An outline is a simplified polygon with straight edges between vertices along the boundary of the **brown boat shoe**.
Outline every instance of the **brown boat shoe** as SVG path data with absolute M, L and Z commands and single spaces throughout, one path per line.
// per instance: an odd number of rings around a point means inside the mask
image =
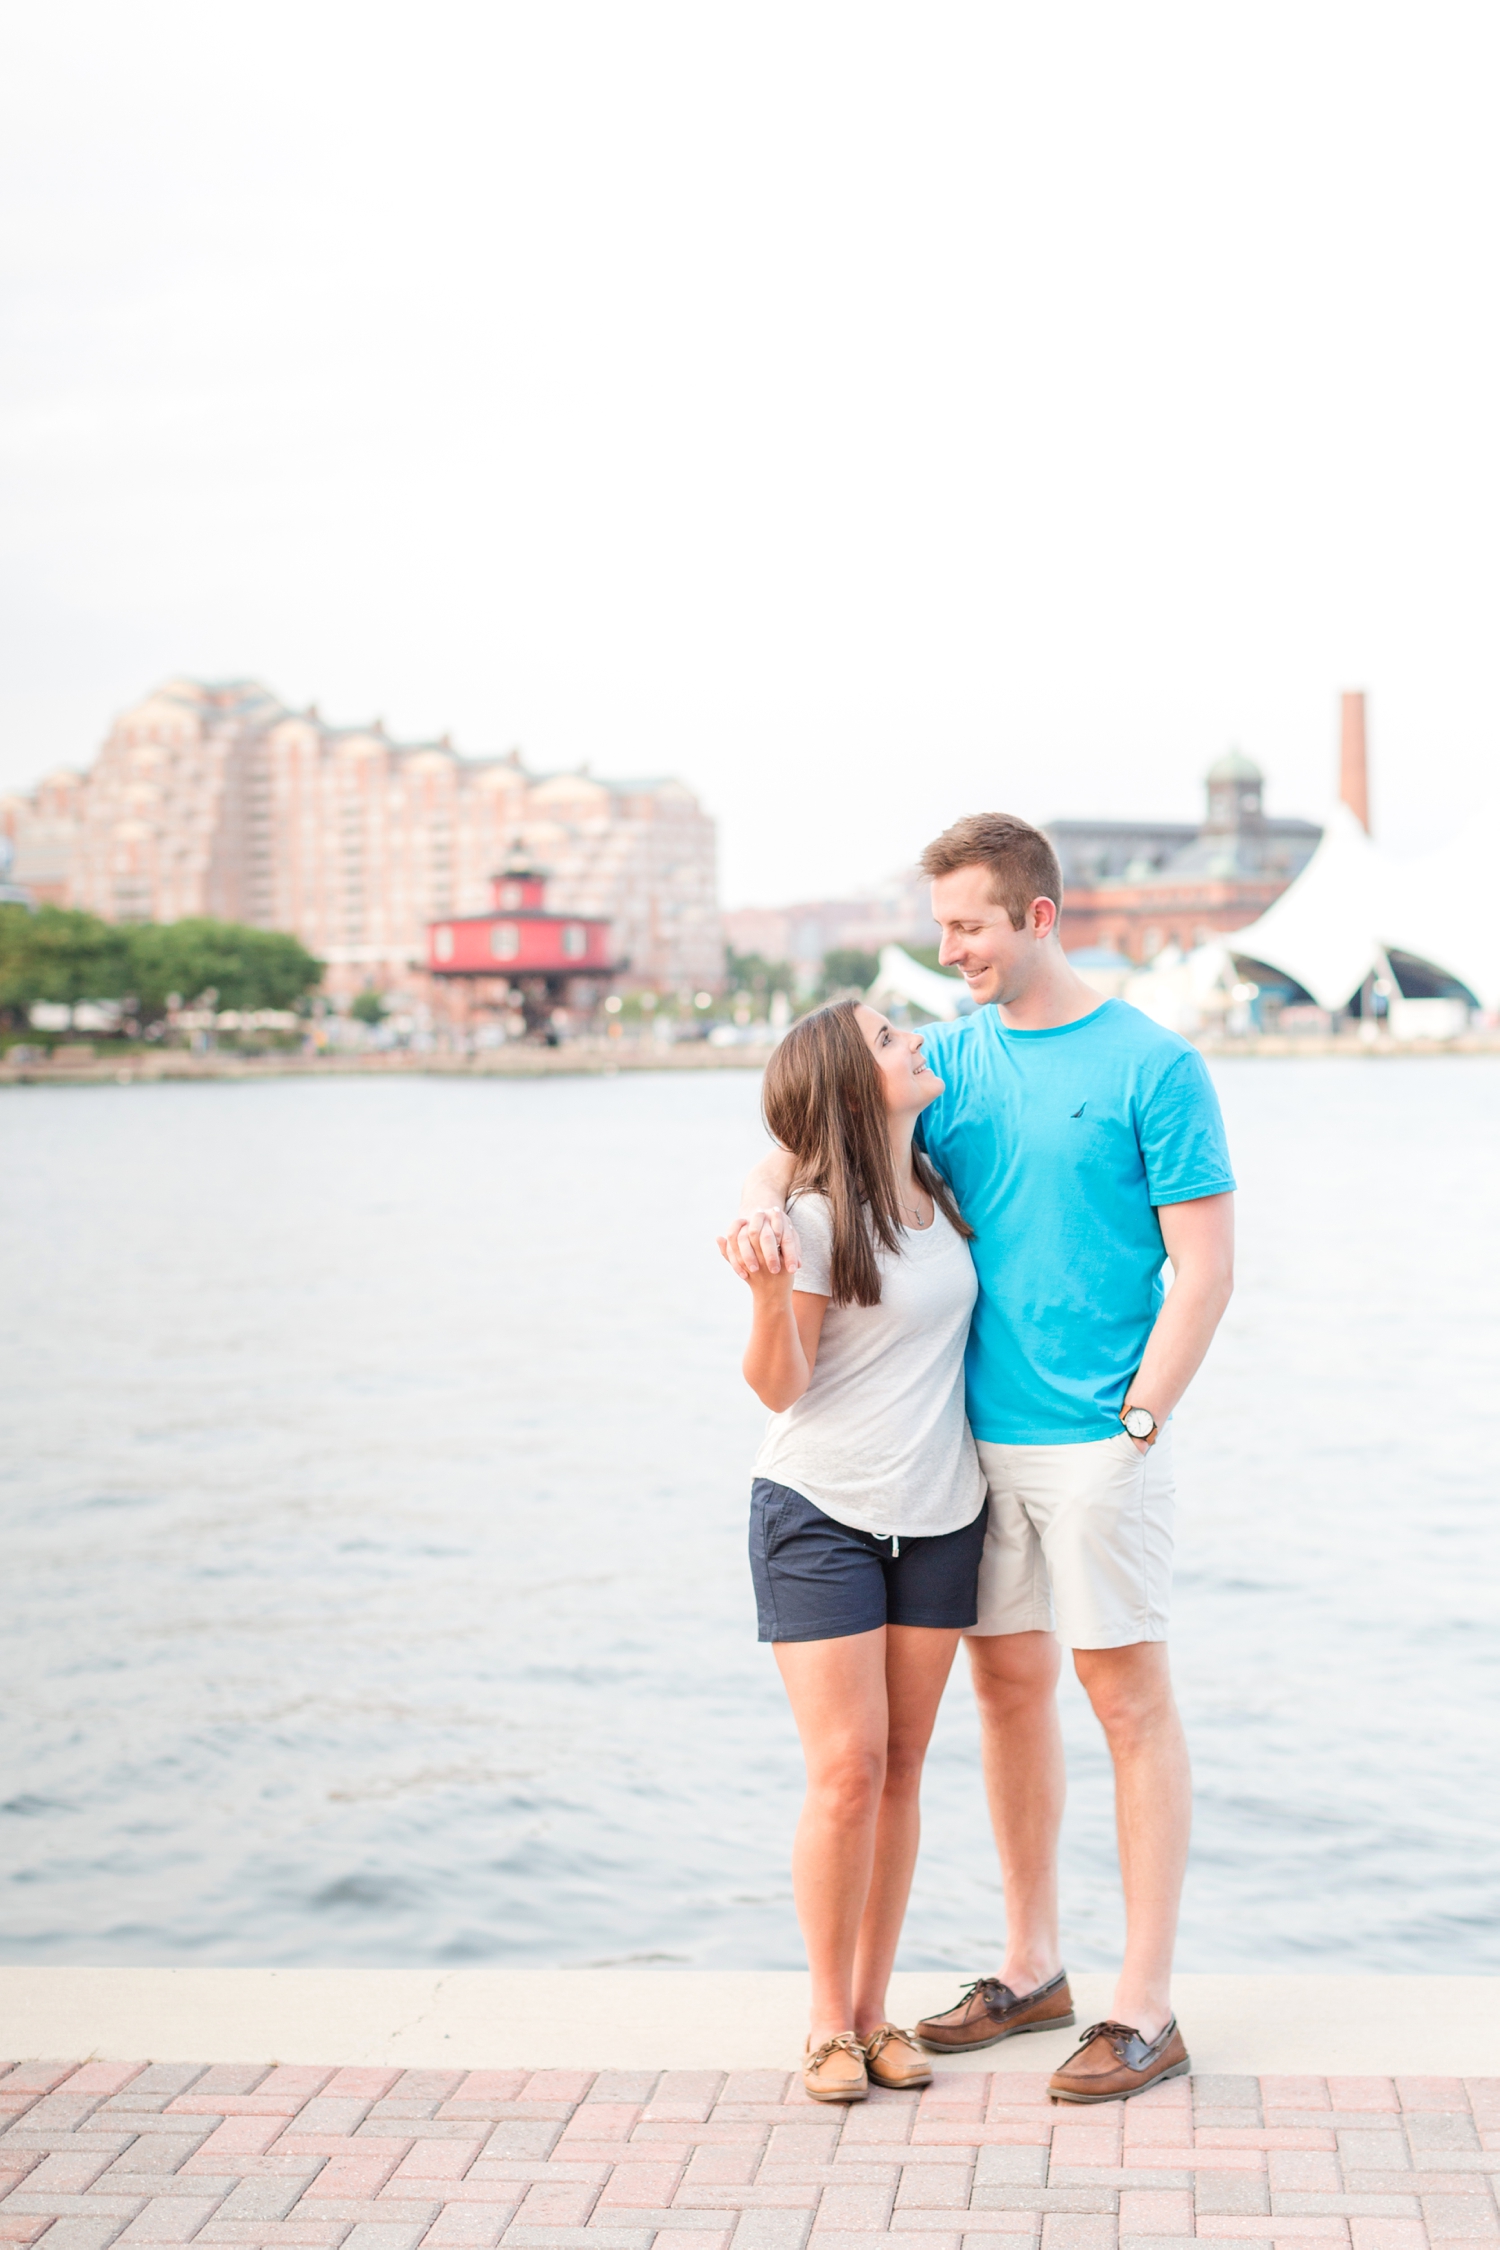
M 812 2099 L 822 2101 L 853 2101 L 866 2099 L 869 2089 L 864 2047 L 853 2032 L 845 2032 L 825 2040 L 814 2051 L 809 2043 L 804 2052 L 801 2074 L 804 2090 Z
M 1068 2027 L 1076 2020 L 1065 1969 L 1027 1995 L 1018 1995 L 995 1977 L 980 1978 L 968 1986 L 953 2009 L 918 2022 L 915 2036 L 932 2052 L 964 2052 L 987 2047 L 1013 2035 Z
M 1174 2015 L 1154 2040 L 1147 2042 L 1136 2028 L 1107 2020 L 1089 2027 L 1078 2050 L 1051 2077 L 1048 2089 L 1053 2102 L 1096 2103 L 1126 2098 L 1190 2070 L 1190 2059 Z
M 932 2082 L 933 2072 L 918 2047 L 914 2033 L 884 2022 L 864 2042 L 867 2072 L 872 2084 L 888 2089 L 903 2090 L 924 2086 Z

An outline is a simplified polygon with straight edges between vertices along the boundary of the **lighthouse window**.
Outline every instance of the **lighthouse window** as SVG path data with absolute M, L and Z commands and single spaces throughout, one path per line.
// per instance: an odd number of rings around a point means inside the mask
M 437 959 L 445 962 L 453 959 L 454 947 L 454 938 L 452 929 L 446 926 L 441 926 L 434 932 L 434 952 Z
M 574 923 L 565 925 L 562 934 L 562 949 L 564 954 L 571 958 L 579 958 L 586 952 L 588 942 L 587 931 L 584 925 Z
M 500 922 L 492 925 L 490 935 L 490 946 L 493 957 L 499 960 L 515 959 L 520 949 L 520 932 L 517 924 Z
M 505 909 L 515 909 L 523 904 L 523 887 L 518 881 L 506 881 L 502 887 L 500 902 Z

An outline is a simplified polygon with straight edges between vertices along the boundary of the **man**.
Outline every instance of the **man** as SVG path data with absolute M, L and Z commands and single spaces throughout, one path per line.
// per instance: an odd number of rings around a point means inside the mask
M 966 1361 L 968 1413 L 991 1494 L 970 1663 L 981 1717 L 984 1770 L 1007 1907 L 1007 1951 L 999 1972 L 972 1985 L 954 2008 L 917 2026 L 928 2046 L 955 2053 L 1075 2020 L 1057 1936 L 1056 1853 L 1066 1783 L 1055 1693 L 1064 1639 L 1112 1753 L 1128 1940 L 1110 2015 L 1050 2080 L 1053 2099 L 1090 2103 L 1130 2095 L 1189 2068 L 1170 2000 L 1171 1963 L 1190 1820 L 1190 1773 L 1166 1657 L 1174 1498 L 1168 1420 L 1202 1361 L 1232 1291 L 1233 1183 L 1216 1096 L 1197 1051 L 1122 1002 L 1101 1000 L 1071 969 L 1060 943 L 1061 870 L 1047 837 L 1018 818 L 985 814 L 959 821 L 923 853 L 944 965 L 959 969 L 979 1009 L 961 1023 L 929 1027 L 923 1040 L 946 1091 L 923 1117 L 920 1136 L 971 1226 L 980 1287 Z M 746 1267 L 796 1259 L 795 1233 L 783 1209 L 791 1162 L 779 1151 L 752 1172 L 732 1247 Z M 1175 1278 L 1164 1296 L 1163 1257 Z

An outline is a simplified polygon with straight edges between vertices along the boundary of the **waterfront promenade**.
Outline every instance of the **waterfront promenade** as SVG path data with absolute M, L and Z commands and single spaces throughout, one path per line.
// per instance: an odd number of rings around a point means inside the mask
M 1125 2103 L 1079 2110 L 1049 2104 L 1044 2081 L 1068 2035 L 1028 2039 L 945 2065 L 922 2095 L 878 2092 L 847 2111 L 809 2102 L 783 2056 L 771 2067 L 479 2065 L 462 2048 L 508 2036 L 496 2019 L 435 2061 L 430 2018 L 424 2059 L 375 2061 L 60 2059 L 0 2069 L 0 2241 L 76 2250 L 199 2244 L 244 2250 L 653 2250 L 841 2250 L 991 2250 L 1023 2239 L 1049 2250 L 1172 2250 L 1187 2239 L 1292 2250 L 1433 2250 L 1500 2240 L 1500 2080 L 1494 1979 L 1184 1979 L 1184 2012 L 1210 2014 L 1210 1985 L 1275 1988 L 1251 2041 L 1316 2044 L 1333 1983 L 1353 1995 L 1324 2038 L 1333 2055 L 1358 2031 L 1372 2060 L 1412 2050 L 1414 2066 L 1383 2071 L 1206 2069 Z M 626 1989 L 677 1977 L 578 1972 L 534 1978 L 540 2001 L 569 2000 L 531 2028 L 551 2051 L 674 2043 L 664 2020 L 632 2020 Z M 37 2014 L 48 1977 L 63 2020 L 96 1971 L 0 1971 L 7 2034 Z M 1489 2074 L 1427 2068 L 1446 2038 L 1452 2053 L 1488 2042 Z M 323 2026 L 329 2048 L 350 2032 L 335 2003 Z M 801 1979 L 703 1979 L 706 1984 L 799 1987 Z M 274 1977 L 277 1972 L 183 1971 L 180 1977 Z M 217 2028 L 232 2046 L 237 2015 L 221 2005 Z M 724 2017 L 724 2045 L 744 2044 L 743 2027 Z M 106 1974 L 161 1982 L 165 1971 Z
M 764 1069 L 770 1046 L 714 1047 L 703 1041 L 667 1046 L 646 1042 L 577 1041 L 553 1047 L 518 1041 L 470 1055 L 451 1051 L 381 1051 L 318 1054 L 278 1053 L 251 1056 L 226 1049 L 200 1055 L 184 1050 L 135 1051 L 115 1057 L 101 1048 L 91 1055 L 59 1049 L 58 1059 L 0 1060 L 0 1084 L 72 1085 L 386 1077 L 526 1078 Z
M 245 1055 L 228 1049 L 200 1055 L 183 1050 L 134 1051 L 112 1057 L 104 1047 L 91 1054 L 62 1048 L 54 1058 L 31 1057 L 19 1062 L 0 1056 L 0 1087 L 13 1084 L 71 1085 L 320 1078 L 431 1076 L 469 1078 L 522 1078 L 763 1069 L 772 1049 L 760 1044 L 718 1048 L 698 1041 L 668 1046 L 649 1041 L 578 1040 L 553 1048 L 519 1041 L 471 1055 L 447 1051 Z M 1447 1041 L 1382 1039 L 1367 1043 L 1353 1037 L 1265 1036 L 1202 1044 L 1210 1059 L 1336 1059 L 1366 1061 L 1500 1055 L 1500 1032 L 1486 1030 Z

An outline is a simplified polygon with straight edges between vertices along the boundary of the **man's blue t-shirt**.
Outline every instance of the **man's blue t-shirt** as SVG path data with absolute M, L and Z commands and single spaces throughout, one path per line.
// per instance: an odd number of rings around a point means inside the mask
M 946 1179 L 976 1237 L 971 1245 L 980 1282 L 966 1358 L 968 1414 L 975 1437 L 993 1442 L 1059 1444 L 1095 1441 L 1118 1431 L 1118 1413 L 1163 1300 L 1164 1245 L 1155 1207 L 1220 1194 L 1234 1187 L 1219 1105 L 1206 1067 L 1195 1049 L 1124 1002 L 1112 999 L 1076 1022 L 1035 1032 L 1008 1029 L 993 1004 L 960 1021 L 923 1030 L 925 1053 L 946 1090 L 918 1119 L 918 1138 Z

